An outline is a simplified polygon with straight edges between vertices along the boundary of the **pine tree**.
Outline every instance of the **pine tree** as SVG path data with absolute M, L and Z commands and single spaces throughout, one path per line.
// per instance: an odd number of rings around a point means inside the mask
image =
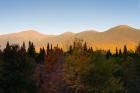
M 11 51 L 11 47 L 9 43 L 10 42 L 7 42 L 6 47 L 3 51 L 3 59 L 6 61 L 8 61 L 12 54 L 10 51 Z
M 48 42 L 47 47 L 47 54 L 49 54 L 50 50 L 50 46 Z
M 0 59 L 2 55 L 1 45 L 0 48 Z
M 116 51 L 115 55 L 117 58 L 118 54 L 118 49 L 116 47 Z
M 123 55 L 127 55 L 128 54 L 127 47 L 128 46 L 124 45 Z
M 120 48 L 119 50 L 119 56 L 121 57 L 122 56 L 122 52 Z
M 2 50 L 0 48 L 0 59 L 2 55 Z
M 29 41 L 28 54 L 30 57 L 34 58 L 36 53 L 34 44 L 32 44 L 34 43 Z
M 21 55 L 25 56 L 26 52 L 26 49 L 25 42 L 23 42 L 23 45 L 22 45 L 20 50 L 19 51 Z
M 22 48 L 26 50 L 25 42 L 23 42 Z
M 57 48 L 59 48 L 58 43 L 56 47 Z
M 83 48 L 84 46 L 84 51 L 87 51 L 87 43 L 85 41 Z
M 135 50 L 136 54 L 140 55 L 140 42 L 139 44 L 136 48 L 136 52 Z
M 7 42 L 5 50 L 10 50 L 11 46 L 10 46 L 9 42 Z
M 88 50 L 88 52 L 92 54 L 93 52 L 93 48 L 91 46 Z
M 40 48 L 40 50 L 39 54 L 38 54 L 36 59 L 37 63 L 42 63 L 40 64 L 44 63 L 46 54 L 44 47 L 42 48 Z
M 73 51 L 72 46 L 73 45 L 70 45 L 69 48 L 69 53 L 72 54 L 72 49 Z
M 108 50 L 106 54 L 106 58 L 109 59 L 112 54 L 110 50 Z
M 37 91 L 37 87 L 35 81 L 30 77 L 32 77 L 32 73 L 34 73 L 31 71 L 34 71 L 32 67 L 33 67 L 32 65 L 32 61 L 27 61 L 26 58 L 27 60 L 26 56 L 23 56 L 19 55 L 19 50 L 20 50 L 18 46 L 19 45 L 14 45 L 10 46 L 8 42 L 7 45 L 5 49 L 4 48 L 3 59 L 4 63 L 2 67 L 1 73 L 0 84 L 1 84 L 0 88 L 0 92 L 3 91 L 2 93 L 23 93 L 23 91 L 26 91 L 26 93 L 36 93 Z M 22 60 L 22 58 L 24 59 L 26 60 Z
M 43 63 L 45 61 L 46 53 L 44 48 L 43 46 L 42 53 L 42 57 Z

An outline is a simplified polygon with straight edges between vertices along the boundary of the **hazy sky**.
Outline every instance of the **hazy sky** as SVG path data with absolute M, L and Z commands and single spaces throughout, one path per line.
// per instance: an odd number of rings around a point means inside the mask
M 138 28 L 140 28 L 140 1 L 138 0 L 0 0 L 0 34 L 10 33 L 15 32 L 32 29 L 48 34 L 59 34 L 67 31 L 78 32 L 84 30 L 91 29 L 95 29 L 99 31 L 103 31 L 106 30 L 111 27 L 118 25 L 125 24 Z

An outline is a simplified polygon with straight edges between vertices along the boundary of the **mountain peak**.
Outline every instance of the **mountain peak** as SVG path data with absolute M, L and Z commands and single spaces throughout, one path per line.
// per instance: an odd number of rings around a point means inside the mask
M 140 30 L 138 29 L 136 29 L 126 25 L 120 25 L 118 26 L 117 26 L 108 30 L 109 31 L 103 32 L 101 33 L 94 30 L 89 30 L 83 31 L 78 33 L 66 32 L 62 34 L 53 36 L 41 34 L 41 33 L 35 30 L 29 30 L 16 33 L 9 34 L 3 35 L 0 36 L 0 46 L 1 44 L 4 49 L 5 45 L 5 44 L 8 40 L 11 43 L 15 43 L 21 45 L 23 41 L 26 43 L 28 43 L 29 40 L 34 42 L 35 46 L 38 47 L 42 46 L 46 46 L 48 42 L 52 43 L 54 45 L 59 44 L 65 47 L 67 47 L 68 43 L 69 43 L 73 42 L 74 38 L 78 38 L 88 42 L 90 46 L 94 46 L 94 47 L 107 49 L 115 47 L 114 48 L 118 46 L 119 48 L 123 47 L 124 44 L 131 45 L 131 46 L 140 42 Z M 72 42 L 69 42 L 70 41 Z
M 24 31 L 18 33 L 22 33 L 33 34 L 38 34 L 39 32 L 35 30 L 28 30 Z
M 120 25 L 113 28 L 118 28 L 122 29 L 127 28 L 133 28 L 127 25 Z
M 126 25 L 120 25 L 115 27 L 114 27 L 106 31 L 108 32 L 112 32 L 110 33 L 115 32 L 121 32 L 124 31 L 122 32 L 126 31 L 124 32 L 128 31 L 126 32 L 131 31 L 137 30 L 136 29 L 130 26 Z
M 25 35 L 30 36 L 35 36 L 39 35 L 42 36 L 40 35 L 44 36 L 46 34 L 43 34 L 35 30 L 25 30 L 27 31 L 18 32 L 19 35 L 23 35 L 27 36 Z
M 65 32 L 61 34 L 59 35 L 74 35 L 76 33 L 70 32 Z

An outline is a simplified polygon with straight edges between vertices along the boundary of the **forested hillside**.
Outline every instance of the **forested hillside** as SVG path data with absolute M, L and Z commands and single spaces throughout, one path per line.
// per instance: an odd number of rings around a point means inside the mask
M 29 44 L 27 45 L 23 42 L 21 47 L 17 45 L 11 45 L 8 41 L 6 47 L 2 50 L 0 50 L 0 93 L 139 93 L 140 91 L 140 87 L 139 89 L 140 83 L 140 43 L 134 51 L 129 51 L 126 44 L 123 49 L 117 48 L 115 53 L 113 53 L 109 50 L 98 50 L 91 47 L 87 47 L 87 43 L 80 39 L 75 39 L 72 45 L 70 45 L 68 51 L 64 52 L 62 48 L 59 47 L 59 45 L 54 46 L 48 42 L 47 46 L 40 48 L 40 53 L 36 52 L 34 43 L 29 41 Z

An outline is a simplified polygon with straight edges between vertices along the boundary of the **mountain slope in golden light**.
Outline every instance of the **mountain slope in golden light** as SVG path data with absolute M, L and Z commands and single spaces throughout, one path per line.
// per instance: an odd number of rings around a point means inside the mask
M 0 45 L 4 48 L 7 41 L 8 41 L 11 43 L 16 43 L 21 45 L 23 41 L 24 41 L 27 45 L 29 40 L 34 42 L 35 46 L 38 48 L 44 46 L 45 46 L 49 43 L 53 44 L 54 46 L 58 44 L 61 47 L 65 49 L 67 49 L 69 45 L 73 42 L 75 38 L 78 38 L 83 40 L 87 42 L 88 46 L 91 46 L 95 48 L 93 49 L 106 49 L 104 50 L 111 49 L 113 52 L 116 48 L 123 48 L 124 45 L 127 45 L 128 48 L 133 50 L 140 41 L 140 30 L 138 29 L 136 29 L 126 25 L 121 25 L 112 28 L 104 32 L 98 32 L 94 30 L 83 31 L 83 32 L 78 33 L 66 32 L 62 34 L 58 35 L 48 35 L 42 34 L 36 31 L 33 31 L 33 30 L 16 33 L 3 35 L 0 35 Z

